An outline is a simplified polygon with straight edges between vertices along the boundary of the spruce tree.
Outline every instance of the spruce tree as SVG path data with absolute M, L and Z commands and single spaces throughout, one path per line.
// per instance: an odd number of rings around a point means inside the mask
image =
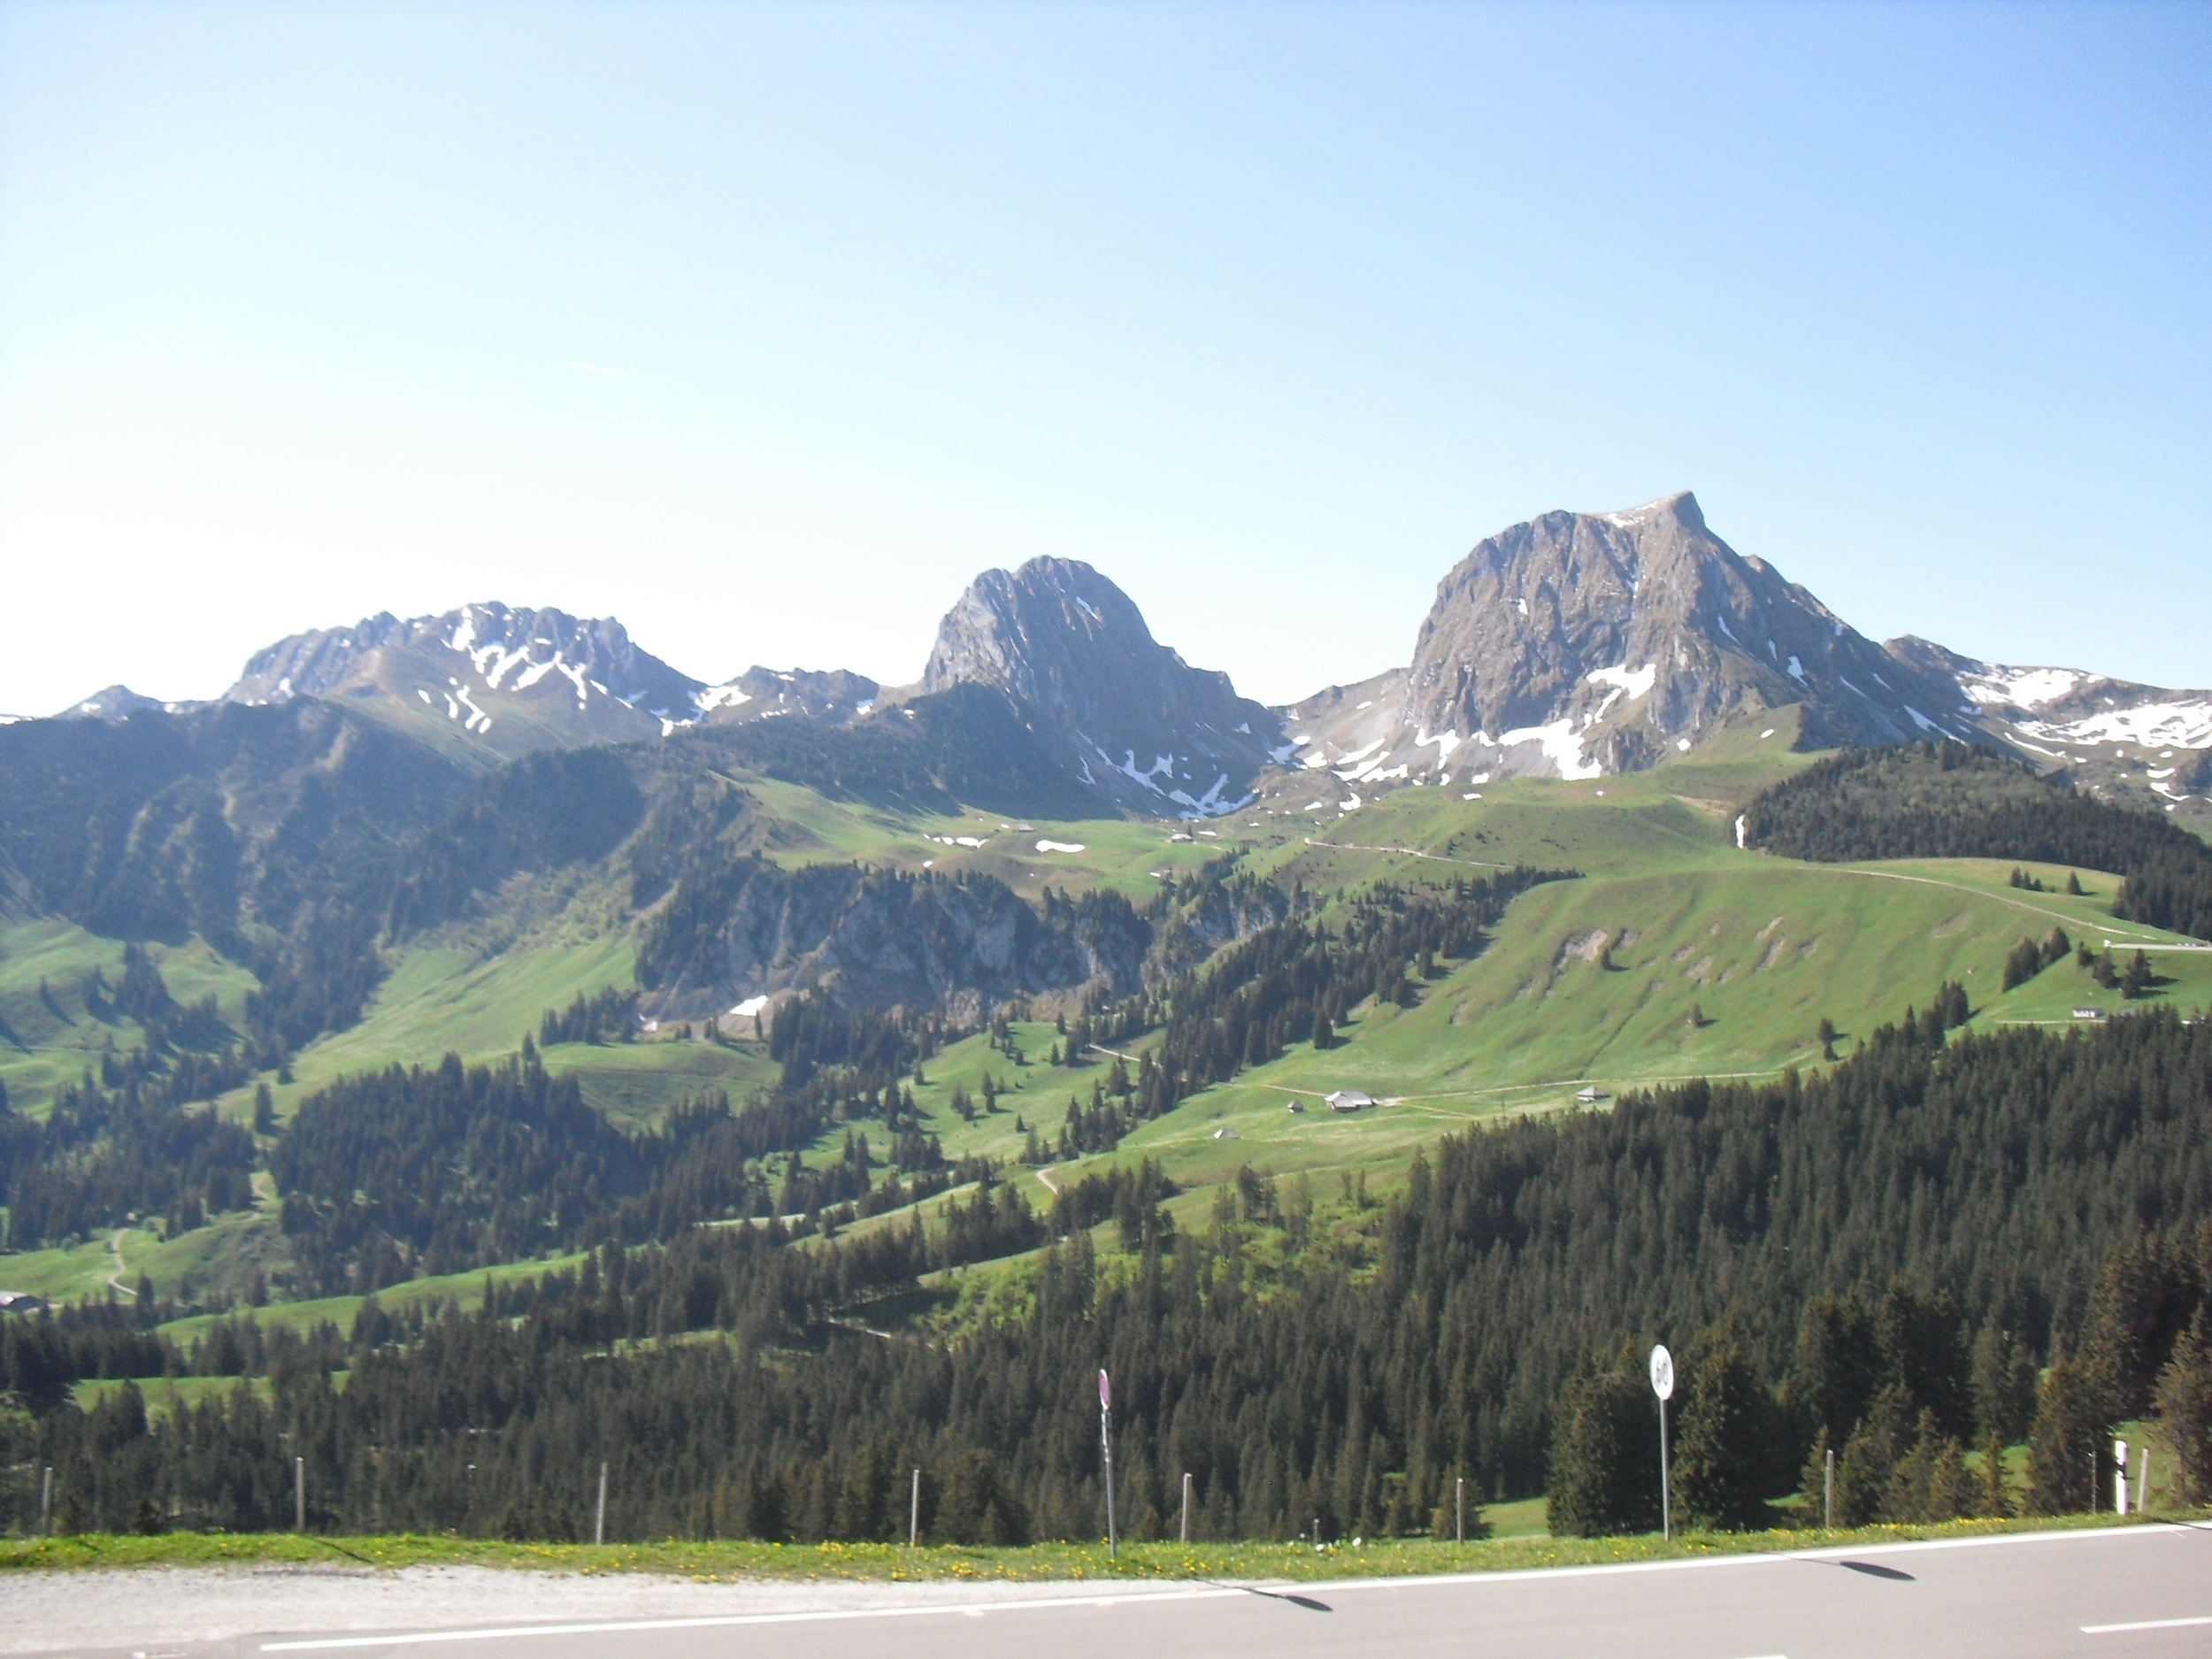
M 1558 1403 L 1548 1483 L 1548 1528 L 1558 1535 L 1590 1537 L 1655 1531 L 1661 1524 L 1656 1404 L 1644 1379 L 1627 1371 L 1613 1371 L 1585 1376 L 1569 1384 Z
M 2011 1516 L 2013 1510 L 2005 1479 L 2003 1458 L 2004 1445 L 1993 1435 L 1983 1448 L 1980 1474 L 1972 1513 L 1981 1518 L 2002 1518 Z
M 1763 1477 L 1771 1430 L 1766 1393 L 1733 1338 L 1724 1339 L 1697 1369 L 1682 1407 L 1671 1475 L 1679 1513 L 1693 1525 L 1709 1529 L 1752 1529 L 1768 1524 Z
M 2032 1356 L 2016 1334 L 2001 1329 L 1993 1318 L 1985 1323 L 1976 1340 L 1972 1356 L 1970 1379 L 1976 1429 L 1979 1435 L 2005 1446 L 2024 1440 L 2034 1414 L 2037 1371 Z
M 2212 1502 L 2212 1325 L 2206 1309 L 2200 1306 L 2156 1381 L 2155 1402 L 2161 1432 L 2168 1450 L 2175 1493 L 2182 1505 L 2194 1508 Z
M 2132 955 L 2121 979 L 2121 987 L 2124 996 L 2131 1000 L 2140 998 L 2150 987 L 2154 977 L 2145 952 L 2139 949 Z
M 2029 1506 L 2035 1513 L 2047 1515 L 2082 1513 L 2097 1508 L 2105 1455 L 2102 1442 L 2106 1426 L 2078 1363 L 2061 1352 L 2044 1375 L 2029 1442 Z
M 1836 1500 L 1837 1520 L 1843 1526 L 1857 1526 L 1893 1518 L 1888 1510 L 1897 1466 L 1911 1450 L 1912 1411 L 1909 1394 L 1901 1384 L 1892 1383 L 1879 1390 L 1847 1441 L 1839 1462 Z

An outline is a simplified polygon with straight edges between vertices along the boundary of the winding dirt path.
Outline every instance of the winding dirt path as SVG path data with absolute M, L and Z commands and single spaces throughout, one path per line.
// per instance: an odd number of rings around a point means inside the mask
M 115 1265 L 115 1272 L 105 1280 L 111 1288 L 135 1301 L 137 1296 L 137 1291 L 119 1282 L 127 1270 L 121 1250 L 121 1242 L 128 1229 L 117 1229 L 108 1242 L 109 1254 Z
M 1512 866 L 1494 862 L 1460 859 L 1401 846 L 1371 846 L 1350 843 L 1339 843 L 1308 836 L 1303 838 L 1307 845 L 1333 849 L 1363 851 L 1380 854 L 1393 854 L 1480 869 L 1502 870 Z

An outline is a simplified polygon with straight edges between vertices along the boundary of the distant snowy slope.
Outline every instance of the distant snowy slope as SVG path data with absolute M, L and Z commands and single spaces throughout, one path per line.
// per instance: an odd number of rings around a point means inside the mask
M 841 723 L 871 706 L 876 684 L 861 675 L 752 669 L 724 685 L 709 687 L 637 646 L 617 619 L 576 618 L 558 610 L 511 607 L 494 602 L 403 621 L 385 612 L 351 626 L 293 635 L 256 654 L 226 699 L 259 706 L 307 695 L 340 701 L 357 711 L 398 722 L 448 748 L 495 758 L 535 749 L 650 739 L 704 721 L 728 725 L 795 712 Z

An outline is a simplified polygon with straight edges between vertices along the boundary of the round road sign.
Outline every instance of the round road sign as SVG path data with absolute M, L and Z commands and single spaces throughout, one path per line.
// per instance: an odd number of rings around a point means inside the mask
M 1670 1399 L 1674 1390 L 1675 1379 L 1673 1361 L 1670 1352 L 1663 1345 L 1655 1346 L 1650 1357 L 1650 1382 L 1655 1394 L 1662 1402 Z

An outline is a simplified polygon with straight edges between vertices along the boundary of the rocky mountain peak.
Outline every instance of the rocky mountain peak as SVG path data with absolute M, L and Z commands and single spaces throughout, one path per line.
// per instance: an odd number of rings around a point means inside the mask
M 1119 803 L 1169 815 L 1198 816 L 1233 810 L 1248 796 L 1252 778 L 1281 744 L 1278 716 L 1236 693 L 1226 674 L 1194 668 L 1154 639 L 1138 607 L 1110 580 L 1083 562 L 1041 557 L 1014 571 L 993 570 L 979 575 L 943 618 L 921 683 L 924 696 L 970 683 L 994 686 L 1011 700 L 1070 776 Z
M 513 607 L 491 602 L 405 620 L 380 612 L 353 626 L 296 634 L 255 654 L 225 698 L 250 704 L 280 703 L 302 695 L 341 700 L 366 715 L 396 721 L 457 750 L 496 757 L 531 749 L 636 740 L 696 718 L 695 696 L 703 686 L 635 645 L 620 622 L 611 618 L 580 618 L 551 608 Z
M 1671 750 L 1686 750 L 1732 715 L 1801 705 L 1806 737 L 1817 743 L 1899 741 L 1929 733 L 1971 735 L 1974 716 L 1952 678 L 1884 652 L 1762 559 L 1740 556 L 1712 533 L 1694 495 L 1683 491 L 1623 511 L 1550 512 L 1484 539 L 1441 580 L 1406 670 L 1365 687 L 1356 706 L 1329 694 L 1292 710 L 1310 766 L 1359 759 L 1353 780 L 1533 773 L 1583 778 L 1649 766 Z
M 144 712 L 178 713 L 200 705 L 188 703 L 167 703 L 139 694 L 127 686 L 119 684 L 103 688 L 60 712 L 56 718 L 94 718 L 111 722 L 127 718 L 134 714 Z

